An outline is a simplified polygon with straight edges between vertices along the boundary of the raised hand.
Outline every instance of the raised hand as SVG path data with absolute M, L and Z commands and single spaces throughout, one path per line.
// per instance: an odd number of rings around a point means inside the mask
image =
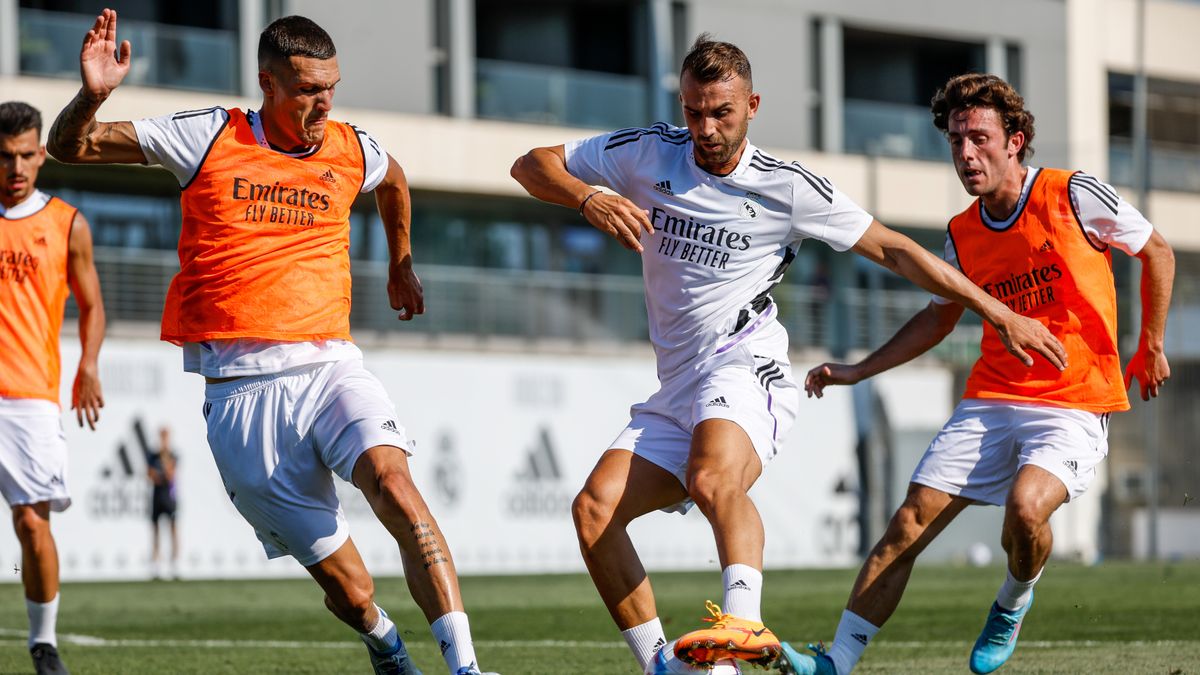
M 994 325 L 1006 349 L 1028 367 L 1032 366 L 1034 362 L 1028 352 L 1033 351 L 1043 356 L 1061 372 L 1069 365 L 1066 350 L 1059 341 L 1040 321 L 1011 312 L 1006 316 Z
M 81 77 L 85 94 L 95 99 L 105 100 L 123 80 L 130 70 L 131 45 L 128 40 L 120 42 L 119 49 L 116 40 L 117 18 L 117 11 L 105 8 L 102 12 L 84 38 L 80 58 Z
M 643 249 L 640 243 L 642 231 L 652 235 L 654 230 L 645 212 L 623 196 L 598 193 L 585 201 L 581 212 L 591 225 L 613 237 L 625 248 L 641 253 Z

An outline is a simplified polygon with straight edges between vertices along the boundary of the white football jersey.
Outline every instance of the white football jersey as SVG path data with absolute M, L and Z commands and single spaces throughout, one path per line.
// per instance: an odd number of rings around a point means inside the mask
M 870 224 L 873 218 L 826 180 L 796 163 L 783 163 L 748 143 L 736 168 L 726 176 L 712 175 L 696 165 L 689 130 L 660 123 L 647 128 L 631 128 L 569 143 L 565 147 L 568 172 L 587 183 L 608 187 L 646 211 L 655 231 L 652 237 L 643 235 L 643 271 L 651 340 L 657 356 L 659 379 L 665 382 L 697 360 L 707 358 L 775 319 L 775 308 L 768 291 L 779 281 L 804 238 L 820 239 L 839 251 L 851 248 Z

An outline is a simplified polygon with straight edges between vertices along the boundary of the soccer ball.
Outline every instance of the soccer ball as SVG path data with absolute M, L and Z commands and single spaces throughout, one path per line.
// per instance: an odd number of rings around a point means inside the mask
M 644 670 L 644 675 L 740 675 L 744 673 L 735 660 L 729 659 L 723 660 L 707 667 L 697 667 L 682 661 L 674 655 L 675 640 L 661 648 Z

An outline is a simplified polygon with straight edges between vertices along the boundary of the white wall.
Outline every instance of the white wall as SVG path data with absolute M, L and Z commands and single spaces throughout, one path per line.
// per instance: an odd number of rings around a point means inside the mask
M 370 351 L 365 363 L 384 382 L 417 449 L 412 464 L 415 479 L 443 528 L 462 573 L 582 571 L 568 506 L 600 453 L 627 421 L 628 406 L 656 389 L 653 363 L 646 357 L 595 357 Z M 102 375 L 106 404 L 98 431 L 84 431 L 64 412 L 70 455 L 68 482 L 75 504 L 52 519 L 65 579 L 135 579 L 149 576 L 148 483 L 133 423 L 139 419 L 151 443 L 161 425 L 170 426 L 179 457 L 178 485 L 183 553 L 180 571 L 184 577 L 296 576 L 303 572 L 292 560 L 266 561 L 250 528 L 235 511 L 223 489 L 205 441 L 201 377 L 182 372 L 179 350 L 165 343 L 111 338 L 102 349 Z M 834 492 L 834 485 L 853 474 L 851 409 L 848 391 L 837 391 L 817 405 L 803 405 L 795 433 L 752 493 L 767 524 L 767 566 L 841 566 L 853 564 L 855 498 Z M 715 570 L 717 563 L 710 528 L 698 512 L 687 516 L 651 514 L 632 529 L 648 567 Z M 352 487 L 344 486 L 346 508 L 356 542 L 373 573 L 400 574 L 396 546 Z M 19 564 L 19 549 L 10 528 L 0 528 L 0 566 Z M 73 338 L 64 340 L 64 392 L 68 392 L 79 353 Z M 127 475 L 118 456 L 123 445 L 133 470 Z

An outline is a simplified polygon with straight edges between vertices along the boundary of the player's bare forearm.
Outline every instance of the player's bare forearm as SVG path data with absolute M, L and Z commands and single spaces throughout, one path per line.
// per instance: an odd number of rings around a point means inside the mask
M 1060 371 L 1066 367 L 1067 355 L 1060 343 L 1040 321 L 1019 315 L 975 285 L 960 272 L 903 235 L 887 228 L 874 220 L 852 250 L 906 278 L 926 290 L 953 301 L 975 312 L 994 327 L 1009 352 L 1029 367 L 1034 362 L 1026 350 L 1038 352 Z
M 413 268 L 411 244 L 411 205 L 406 178 L 402 169 L 396 161 L 388 156 L 389 165 L 384 179 L 375 191 L 377 206 L 384 225 L 389 251 L 389 260 L 387 290 L 391 307 L 399 312 L 398 319 L 410 320 L 416 315 L 424 313 L 423 288 Z
M 145 163 L 146 159 L 138 141 L 136 132 L 131 122 L 100 123 L 94 118 L 104 98 L 88 94 L 81 90 L 57 116 L 48 134 L 47 149 L 52 156 L 64 163 Z
M 1172 248 L 1156 230 L 1137 256 L 1142 262 L 1140 289 L 1142 305 L 1141 328 L 1139 342 L 1144 343 L 1151 350 L 1162 352 L 1168 311 L 1171 299 L 1175 269 L 1175 260 Z
M 912 360 L 936 346 L 953 330 L 963 313 L 963 306 L 956 304 L 940 304 L 931 301 L 928 306 L 916 314 L 887 342 L 862 360 L 856 367 L 862 380 L 871 377 Z
M 389 252 L 389 262 L 394 265 L 406 261 L 411 264 L 412 253 L 411 248 L 411 203 L 407 180 L 402 168 L 393 158 L 388 156 L 389 166 L 384 179 L 374 191 L 378 210 L 384 226 Z
M 527 190 L 530 195 L 540 200 L 579 210 L 584 199 L 596 189 L 572 175 L 567 170 L 564 146 L 534 148 L 515 161 L 510 171 L 510 175 Z

